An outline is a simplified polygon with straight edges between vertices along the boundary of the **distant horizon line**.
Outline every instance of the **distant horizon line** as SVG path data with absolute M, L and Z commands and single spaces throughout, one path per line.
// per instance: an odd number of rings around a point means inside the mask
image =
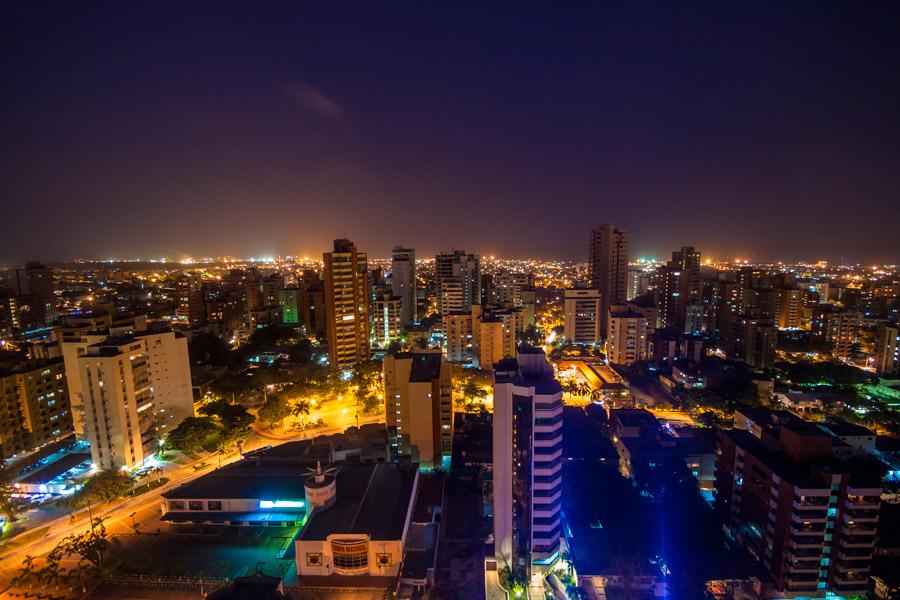
M 306 254 L 286 254 L 282 255 L 242 256 L 227 255 L 195 258 L 187 255 L 177 258 L 171 256 L 151 257 L 76 258 L 59 260 L 27 260 L 16 264 L 0 263 L 0 269 L 5 270 L 23 268 L 27 262 L 39 262 L 46 265 L 154 264 L 188 267 L 194 265 L 233 263 L 245 263 L 265 265 L 282 262 L 309 263 L 322 263 L 322 257 Z M 754 260 L 735 258 L 703 257 L 703 264 L 716 265 L 730 264 L 735 265 L 745 265 L 796 266 L 794 265 L 851 268 L 856 267 L 893 269 L 900 266 L 900 260 L 893 262 L 836 261 L 824 259 L 764 260 Z M 525 262 L 530 261 L 583 264 L 588 264 L 587 258 L 558 258 L 501 256 L 472 252 L 484 260 Z M 665 263 L 669 258 L 663 257 L 640 255 L 629 259 L 629 263 L 646 264 Z M 416 257 L 417 261 L 431 261 L 438 253 L 429 253 Z M 389 261 L 391 256 L 374 256 L 368 255 L 369 259 L 377 261 Z

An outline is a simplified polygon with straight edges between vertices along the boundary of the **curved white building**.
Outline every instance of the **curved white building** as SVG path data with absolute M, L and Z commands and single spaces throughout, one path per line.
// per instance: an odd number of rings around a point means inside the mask
M 562 529 L 561 518 L 563 421 L 562 388 L 557 381 L 543 351 L 539 349 L 522 348 L 515 359 L 507 359 L 494 365 L 494 404 L 493 457 L 495 554 L 499 562 L 510 567 L 512 572 L 526 579 L 530 578 L 533 564 L 551 563 L 558 554 Z

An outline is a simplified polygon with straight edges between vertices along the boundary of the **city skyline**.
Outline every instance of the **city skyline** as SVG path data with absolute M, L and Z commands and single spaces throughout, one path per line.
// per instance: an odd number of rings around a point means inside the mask
M 898 263 L 900 236 L 896 235 L 900 125 L 894 109 L 900 102 L 893 69 L 900 58 L 900 9 L 895 5 L 667 6 L 644 12 L 638 7 L 589 6 L 567 11 L 547 6 L 512 13 L 500 7 L 357 6 L 352 13 L 325 6 L 242 7 L 199 4 L 192 8 L 32 5 L 4 5 L 0 70 L 12 93 L 0 97 L 0 123 L 6 141 L 0 163 L 6 220 L 17 223 L 0 241 L 0 263 L 110 256 L 319 254 L 334 238 L 347 237 L 377 256 L 399 240 L 428 255 L 454 247 L 473 248 L 485 255 L 581 258 L 588 224 L 612 222 L 630 231 L 633 255 L 663 255 L 690 243 L 710 257 Z M 33 219 L 37 206 L 53 225 Z M 404 235 L 383 236 L 391 227 Z

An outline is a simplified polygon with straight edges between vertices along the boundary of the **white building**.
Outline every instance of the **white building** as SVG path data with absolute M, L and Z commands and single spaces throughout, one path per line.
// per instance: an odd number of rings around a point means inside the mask
M 518 576 L 529 580 L 533 567 L 552 562 L 559 550 L 561 533 L 562 455 L 563 421 L 562 388 L 554 377 L 553 370 L 541 349 L 525 348 L 519 351 L 516 359 L 508 359 L 495 366 L 494 377 L 493 456 L 495 556 L 501 564 L 507 566 Z
M 572 289 L 565 291 L 564 300 L 564 334 L 571 343 L 597 343 L 601 341 L 601 293 L 594 289 Z
M 178 425 L 186 417 L 193 415 L 193 400 L 186 338 L 171 331 L 163 331 L 105 338 L 89 346 L 75 359 L 80 387 L 77 397 L 83 412 L 84 438 L 90 442 L 93 462 L 102 469 L 133 468 L 157 451 L 161 436 Z

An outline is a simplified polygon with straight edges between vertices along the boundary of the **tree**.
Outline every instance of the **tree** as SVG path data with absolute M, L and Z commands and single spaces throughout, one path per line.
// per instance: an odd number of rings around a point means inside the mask
M 269 395 L 266 401 L 257 413 L 260 420 L 273 424 L 281 421 L 291 414 L 291 406 L 282 393 L 274 393 Z
M 4 467 L 0 469 L 0 516 L 4 517 L 8 523 L 12 523 L 24 509 L 26 507 L 26 503 L 24 499 L 13 495 L 18 492 L 11 482 L 13 477 L 11 472 L 8 468 Z
M 236 404 L 232 404 L 225 400 L 220 399 L 203 405 L 198 411 L 203 415 L 215 418 L 225 430 L 236 429 L 243 427 L 249 427 L 255 421 L 255 417 L 247 411 L 246 407 Z
M 199 447 L 212 444 L 219 431 L 218 427 L 213 421 L 211 417 L 187 417 L 165 437 L 165 447 L 183 452 L 190 452 Z
M 304 399 L 299 399 L 291 403 L 288 409 L 290 415 L 295 417 L 307 415 L 307 417 L 310 413 L 311 406 L 309 401 Z
M 76 505 L 83 505 L 107 502 L 123 497 L 131 488 L 134 481 L 128 476 L 119 471 L 110 470 L 101 472 L 88 479 L 82 488 L 73 498 L 72 502 Z
M 104 565 L 112 544 L 108 540 L 106 528 L 104 523 L 105 519 L 95 518 L 89 531 L 71 534 L 62 539 L 48 555 L 48 560 L 58 561 L 73 555 L 76 555 L 98 568 Z
M 235 427 L 223 430 L 217 439 L 216 444 L 216 449 L 222 452 L 228 451 L 233 446 L 241 443 L 245 440 L 252 434 L 252 430 L 246 426 L 241 427 Z
M 218 365 L 223 366 L 228 364 L 229 352 L 228 346 L 222 339 L 215 335 L 203 333 L 192 337 L 189 342 L 188 347 L 191 364 Z
M 37 572 L 35 568 L 34 561 L 36 557 L 31 555 L 26 555 L 23 561 L 18 575 L 15 576 L 12 581 L 13 585 L 24 585 L 30 588 L 33 586 L 33 581 L 37 576 Z
M 307 338 L 303 338 L 299 343 L 292 347 L 288 353 L 291 362 L 301 365 L 307 365 L 311 362 L 313 349 L 312 342 Z

